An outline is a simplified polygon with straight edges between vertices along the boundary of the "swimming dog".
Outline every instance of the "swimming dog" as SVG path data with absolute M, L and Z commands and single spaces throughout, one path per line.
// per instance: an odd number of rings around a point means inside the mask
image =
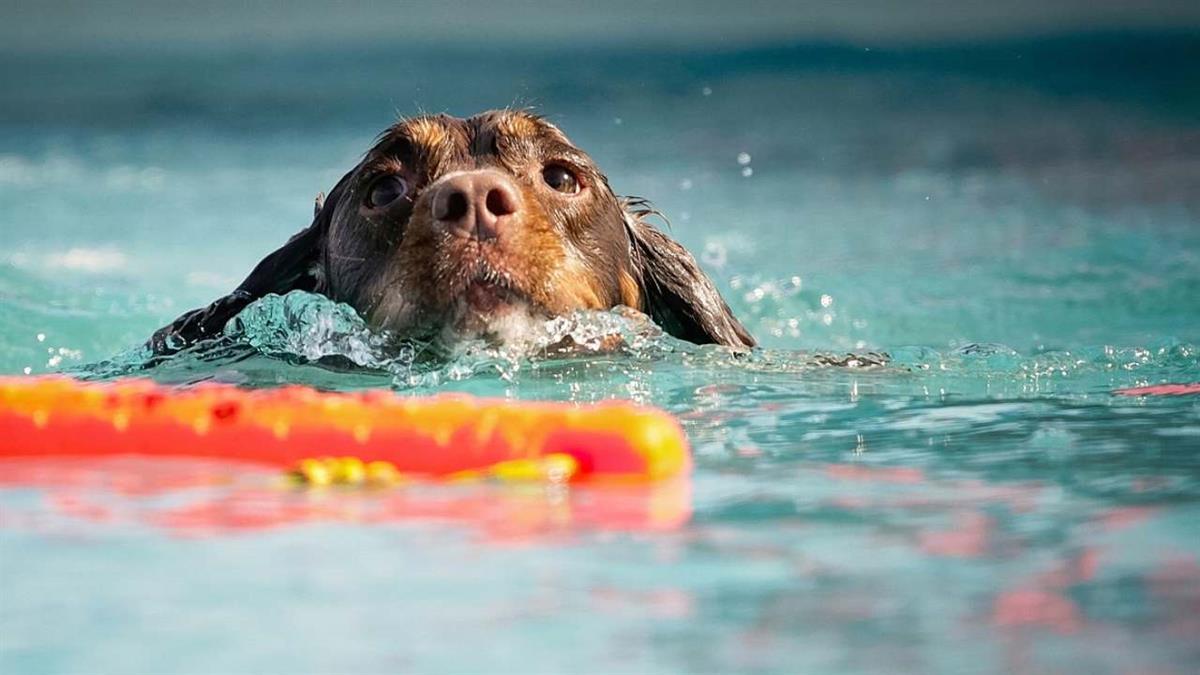
M 513 340 L 534 323 L 579 310 L 605 310 L 623 306 L 641 311 L 672 336 L 698 344 L 711 343 L 742 349 L 756 344 L 689 252 L 646 220 L 654 212 L 645 201 L 617 196 L 592 158 L 544 118 L 523 110 L 500 110 L 464 119 L 441 115 L 406 118 L 384 131 L 365 155 L 317 205 L 312 223 L 263 259 L 232 293 L 184 315 L 155 333 L 148 344 L 157 354 L 168 354 L 220 334 L 227 321 L 253 301 L 268 294 L 304 289 L 353 306 L 370 324 L 403 337 L 450 345 L 473 338 L 502 344 Z

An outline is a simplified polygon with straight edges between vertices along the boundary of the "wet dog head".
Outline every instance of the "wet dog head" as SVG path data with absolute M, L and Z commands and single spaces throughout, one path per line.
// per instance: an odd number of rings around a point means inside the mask
M 325 292 L 354 306 L 373 323 L 405 335 L 442 338 L 479 337 L 502 340 L 528 323 L 580 309 L 607 309 L 618 305 L 641 306 L 624 209 L 589 156 L 572 145 L 556 127 L 524 112 L 496 112 L 464 120 L 445 116 L 425 117 L 404 121 L 390 128 L 346 181 L 330 216 L 325 247 Z
M 153 344 L 189 342 L 224 326 L 221 316 L 266 293 L 300 289 L 316 291 L 353 306 L 372 323 L 403 336 L 451 343 L 468 337 L 508 342 L 535 322 L 577 310 L 629 306 L 649 314 L 664 329 L 682 339 L 740 347 L 753 346 L 753 339 L 735 318 L 689 252 L 642 220 L 647 211 L 615 195 L 593 160 L 550 123 L 525 111 L 492 111 L 465 120 L 443 115 L 406 119 L 385 131 L 359 164 L 342 178 L 319 208 L 311 225 L 261 262 L 234 294 L 182 318 L 156 334 Z

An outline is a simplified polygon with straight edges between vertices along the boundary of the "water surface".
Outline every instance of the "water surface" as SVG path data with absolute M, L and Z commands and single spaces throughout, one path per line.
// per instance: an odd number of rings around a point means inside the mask
M 257 387 L 295 381 L 335 389 L 392 388 L 409 395 L 461 390 L 483 395 L 580 401 L 630 397 L 677 413 L 692 438 L 699 466 L 687 487 L 659 498 L 490 486 L 421 489 L 408 497 L 277 491 L 265 476 L 160 494 L 138 487 L 153 468 L 131 465 L 0 489 L 0 670 L 18 672 L 296 672 L 469 671 L 542 672 L 1193 672 L 1200 658 L 1200 399 L 1113 396 L 1115 388 L 1200 380 L 1200 103 L 1183 67 L 1200 52 L 1192 35 L 1092 36 L 912 50 L 820 45 L 725 50 L 683 49 L 412 51 L 396 46 L 305 51 L 284 48 L 27 56 L 0 59 L 0 373 L 71 372 L 97 378 L 136 372 L 173 384 L 215 379 Z M 313 195 L 330 187 L 397 113 L 475 111 L 504 105 L 535 105 L 596 157 L 618 192 L 648 197 L 671 218 L 671 233 L 695 252 L 763 348 L 746 357 L 649 336 L 625 353 L 547 361 L 478 353 L 435 368 L 409 368 L 341 307 L 304 294 L 264 300 L 217 351 L 184 354 L 146 371 L 138 345 L 158 325 L 229 290 L 262 255 L 308 223 Z M 671 518 L 615 524 L 588 518 L 589 504 L 657 503 Z M 888 352 L 888 367 L 841 368 L 818 365 L 815 354 Z M 585 332 L 617 319 L 600 315 L 565 329 Z M 171 516 L 181 507 L 206 508 L 199 520 Z

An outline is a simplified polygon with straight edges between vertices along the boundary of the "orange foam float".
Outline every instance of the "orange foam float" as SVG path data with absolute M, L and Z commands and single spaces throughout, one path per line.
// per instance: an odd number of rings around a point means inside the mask
M 429 398 L 402 397 L 387 391 L 332 393 L 296 386 L 255 391 L 210 382 L 186 388 L 166 387 L 144 379 L 90 384 L 61 376 L 41 377 L 0 377 L 0 459 L 138 456 L 227 460 L 290 469 L 318 457 L 351 457 L 358 467 L 382 462 L 402 474 L 434 478 L 462 477 L 489 471 L 522 475 L 533 461 L 561 469 L 570 482 L 650 483 L 687 473 L 692 463 L 687 439 L 676 419 L 663 412 L 620 401 L 583 406 L 544 402 L 514 402 L 448 394 Z

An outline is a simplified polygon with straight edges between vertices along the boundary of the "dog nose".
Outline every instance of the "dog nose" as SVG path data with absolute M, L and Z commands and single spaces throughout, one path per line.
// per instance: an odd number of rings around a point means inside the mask
M 448 231 L 458 236 L 480 240 L 496 239 L 520 210 L 520 194 L 516 184 L 507 176 L 495 170 L 477 170 L 455 174 L 438 182 L 432 197 L 432 215 L 435 221 Z

